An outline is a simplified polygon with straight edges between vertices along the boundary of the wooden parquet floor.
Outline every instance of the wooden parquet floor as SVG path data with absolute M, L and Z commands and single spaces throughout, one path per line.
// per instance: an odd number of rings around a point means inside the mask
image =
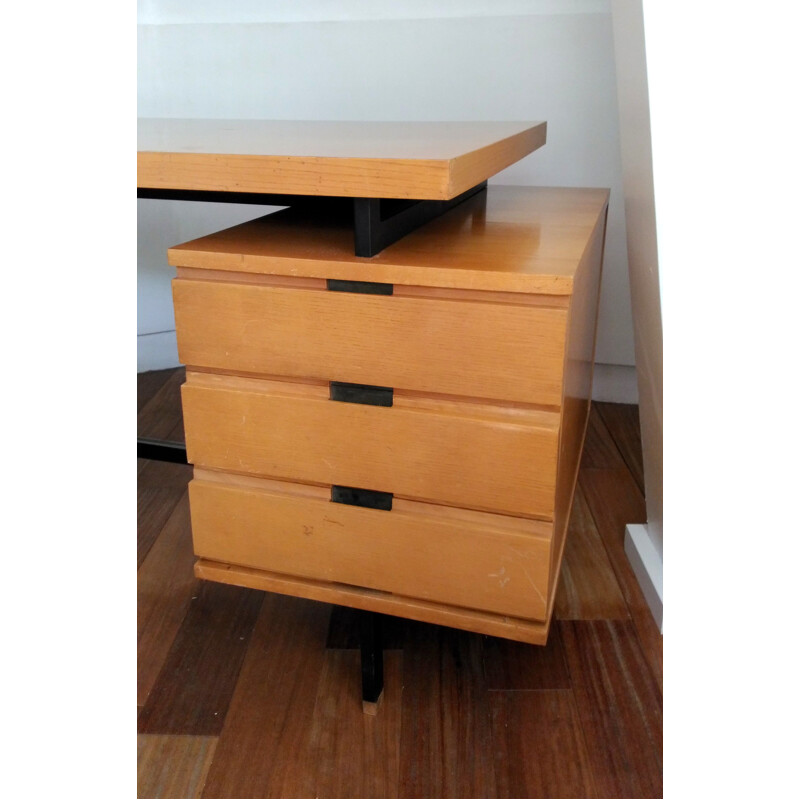
M 345 608 L 194 579 L 187 488 L 191 467 L 140 460 L 138 466 L 138 797 L 143 798 L 392 797 L 641 798 L 662 797 L 662 641 L 623 551 L 624 524 L 645 522 L 638 412 L 635 406 L 594 403 L 550 638 L 545 648 L 394 618 L 386 618 L 385 691 L 376 717 L 362 714 L 355 615 Z M 179 394 L 182 369 L 139 375 L 139 436 L 183 439 Z

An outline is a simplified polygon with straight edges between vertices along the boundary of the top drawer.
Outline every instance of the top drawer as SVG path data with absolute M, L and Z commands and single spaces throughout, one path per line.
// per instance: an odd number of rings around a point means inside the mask
M 172 282 L 180 362 L 190 366 L 262 375 L 320 379 L 551 406 L 560 406 L 567 309 L 503 303 L 389 295 L 360 294 L 311 289 L 179 278 Z

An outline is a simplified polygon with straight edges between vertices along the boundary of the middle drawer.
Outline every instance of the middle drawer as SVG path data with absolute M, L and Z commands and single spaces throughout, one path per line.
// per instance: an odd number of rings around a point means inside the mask
M 529 409 L 509 408 L 437 398 L 395 394 L 393 407 L 380 407 L 330 400 L 327 383 L 295 383 L 188 372 L 182 391 L 188 460 L 197 466 L 300 482 L 355 487 L 448 505 L 552 520 L 555 483 L 559 418 L 556 413 Z

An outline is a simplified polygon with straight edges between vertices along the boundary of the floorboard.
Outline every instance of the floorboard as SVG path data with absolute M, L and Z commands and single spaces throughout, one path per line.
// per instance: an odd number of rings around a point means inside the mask
M 625 525 L 646 522 L 646 511 L 644 499 L 628 469 L 612 470 L 592 470 L 586 469 L 579 472 L 579 485 L 586 499 L 598 530 L 602 538 L 611 564 L 635 626 L 635 631 L 658 685 L 663 688 L 663 640 L 624 551 Z
M 137 421 L 137 432 L 139 437 L 163 440 L 170 440 L 170 436 L 180 436 L 173 441 L 183 441 L 182 428 L 182 413 L 180 399 L 180 388 L 185 380 L 185 369 L 170 370 L 164 377 L 164 382 L 138 414 Z
M 509 691 L 551 690 L 570 689 L 570 679 L 563 651 L 563 647 L 558 629 L 552 625 L 546 646 L 532 645 L 489 636 L 484 637 L 482 652 L 485 686 L 488 691 L 504 690 Z
M 192 477 L 193 468 L 190 466 L 146 459 L 137 459 L 137 481 L 139 488 L 179 489 L 182 494 Z
M 640 424 L 638 406 L 626 404 L 608 403 L 597 403 L 598 416 L 603 422 L 613 438 L 615 444 L 632 476 L 643 494 L 645 490 L 643 470 L 643 461 Z
M 267 593 L 251 639 L 203 795 L 210 798 L 255 798 L 309 796 L 303 792 L 315 766 L 303 758 L 312 722 L 323 667 L 330 608 L 327 604 Z
M 650 798 L 662 797 L 662 705 L 661 692 L 648 667 L 630 622 L 614 620 L 610 621 L 561 621 L 557 623 L 561 631 L 570 672 L 576 706 L 596 787 L 600 797 Z
M 555 618 L 560 619 L 625 619 L 629 616 L 627 606 L 601 537 L 580 484 L 576 490 L 570 520 L 560 578 L 555 601 Z
M 562 690 L 516 692 L 492 692 L 490 699 L 492 714 L 495 772 L 498 796 L 510 798 L 593 798 L 597 796 L 592 769 L 572 691 Z
M 356 798 L 397 798 L 398 793 L 402 682 L 402 652 L 388 651 L 384 658 L 385 688 L 375 715 L 362 713 L 360 652 L 352 650 L 329 650 L 325 654 L 308 740 L 296 758 L 298 765 L 306 765 L 308 780 L 299 784 L 284 784 L 283 797 Z
M 184 489 L 154 486 L 140 486 L 137 492 L 137 569 L 141 566 L 147 554 L 161 532 L 184 493 Z
M 184 493 L 138 572 L 137 610 L 138 704 L 144 705 L 154 685 L 199 586 L 193 574 L 194 555 L 192 547 L 189 515 L 188 496 Z
M 406 798 L 433 797 L 486 798 L 496 797 L 493 762 L 491 713 L 483 675 L 482 636 L 437 626 L 410 623 L 403 654 L 403 701 L 400 743 L 400 796 Z
M 139 732 L 202 735 L 218 735 L 222 728 L 230 700 L 235 688 L 244 654 L 263 599 L 263 592 L 208 582 L 199 582 L 199 587 L 168 654 L 162 669 L 139 717 Z
M 175 369 L 160 370 L 138 373 L 137 378 L 137 413 L 141 411 L 154 397 L 162 387 L 166 381 L 170 379 L 176 371 Z
M 581 468 L 608 468 L 615 469 L 625 467 L 625 462 L 611 432 L 605 423 L 598 410 L 598 403 L 593 402 L 591 406 L 585 441 L 581 459 Z
M 217 737 L 153 735 L 139 734 L 138 739 L 138 755 L 137 764 L 138 786 L 137 796 L 141 798 L 200 798 L 217 742 Z

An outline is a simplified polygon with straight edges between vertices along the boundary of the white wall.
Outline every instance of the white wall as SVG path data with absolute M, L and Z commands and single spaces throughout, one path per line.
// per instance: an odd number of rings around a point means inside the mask
M 551 0 L 434 0 L 396 3 L 349 0 L 282 3 L 156 0 L 139 3 L 139 117 L 409 120 L 548 120 L 548 144 L 495 177 L 490 183 L 610 187 L 611 199 L 596 361 L 603 365 L 596 372 L 597 398 L 634 402 L 636 398 L 633 334 L 630 306 L 612 25 L 609 1 L 555 2 Z M 255 207 L 199 208 L 192 204 L 140 201 L 140 370 L 168 365 L 174 354 L 166 345 L 173 327 L 168 285 L 171 274 L 164 257 L 166 246 L 259 214 Z M 156 363 L 148 339 L 164 357 Z

